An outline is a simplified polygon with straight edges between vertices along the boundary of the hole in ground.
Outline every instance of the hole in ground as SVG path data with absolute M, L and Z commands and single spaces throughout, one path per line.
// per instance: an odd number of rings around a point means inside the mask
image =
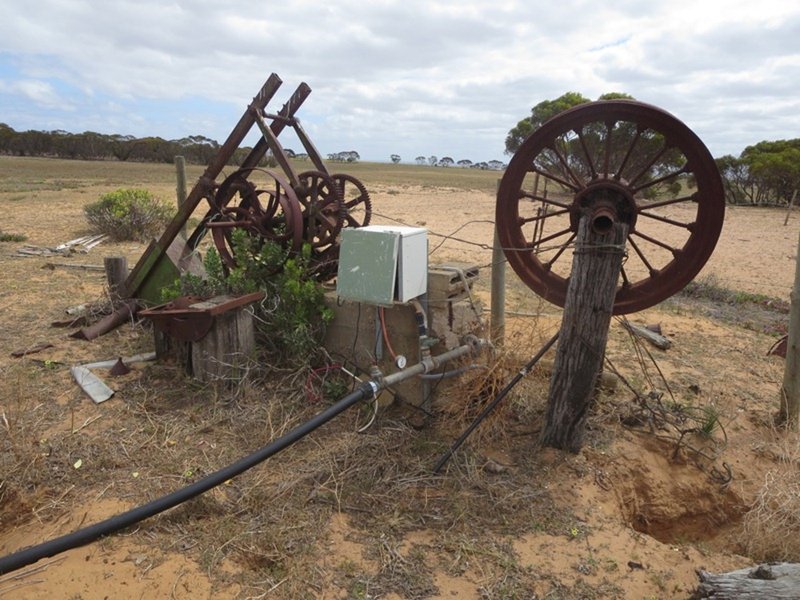
M 730 490 L 722 491 L 699 470 L 685 470 L 679 474 L 673 471 L 672 478 L 651 477 L 646 479 L 640 474 L 636 477 L 628 491 L 628 497 L 625 503 L 628 521 L 635 530 L 648 535 L 665 544 L 708 542 L 740 523 L 746 511 L 746 507 L 738 496 Z M 670 475 L 662 472 L 659 476 Z

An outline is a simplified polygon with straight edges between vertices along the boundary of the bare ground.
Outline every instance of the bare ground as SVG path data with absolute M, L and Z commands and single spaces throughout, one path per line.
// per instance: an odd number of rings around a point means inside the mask
M 674 345 L 664 352 L 635 343 L 618 321 L 612 324 L 608 357 L 625 382 L 597 398 L 585 449 L 576 456 L 539 448 L 536 441 L 546 400 L 548 368 L 537 370 L 517 388 L 494 418 L 458 453 L 443 476 L 432 476 L 429 468 L 480 407 L 469 391 L 486 392 L 487 380 L 474 377 L 442 392 L 438 416 L 424 429 L 415 429 L 407 407 L 390 407 L 366 434 L 355 434 L 358 416 L 347 415 L 275 458 L 191 503 L 115 536 L 45 561 L 43 568 L 0 578 L 0 597 L 127 598 L 687 598 L 697 582 L 695 569 L 730 570 L 754 563 L 743 522 L 769 474 L 796 477 L 797 435 L 772 428 L 783 369 L 782 360 L 765 356 L 786 318 L 782 312 L 745 303 L 724 304 L 679 296 L 630 318 L 638 323 L 658 323 Z M 2 472 L 0 483 L 0 554 L 67 533 L 178 488 L 262 446 L 318 410 L 303 394 L 304 375 L 272 372 L 231 394 L 184 379 L 171 365 L 142 366 L 112 384 L 118 393 L 107 403 L 95 407 L 70 379 L 67 365 L 150 350 L 151 334 L 143 326 L 131 323 L 92 343 L 75 341 L 49 323 L 64 318 L 65 307 L 104 298 L 104 274 L 59 265 L 102 264 L 102 256 L 123 255 L 134 265 L 144 245 L 105 243 L 83 256 L 15 258 L 19 242 L 0 244 L 0 425 Z M 464 260 L 489 265 L 494 201 L 489 193 L 427 187 L 373 185 L 377 222 L 403 221 L 456 239 L 431 236 L 432 260 Z M 798 217 L 783 226 L 783 211 L 739 208 L 728 211 L 723 236 L 703 274 L 732 289 L 787 300 L 794 272 Z M 116 181 L 52 181 L 44 171 L 37 188 L 2 188 L 3 232 L 24 233 L 32 245 L 51 246 L 85 233 L 82 205 L 122 183 Z M 492 371 L 504 383 L 558 327 L 558 310 L 540 302 L 509 273 L 508 308 L 529 316 L 512 318 L 506 344 Z M 54 346 L 23 358 L 11 358 L 10 352 L 43 343 Z M 148 187 L 169 198 L 170 185 L 148 182 Z M 488 301 L 488 268 L 479 294 Z

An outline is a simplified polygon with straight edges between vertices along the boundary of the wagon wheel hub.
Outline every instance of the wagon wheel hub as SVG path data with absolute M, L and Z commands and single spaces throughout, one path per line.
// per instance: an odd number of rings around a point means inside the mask
M 577 232 L 580 219 L 584 214 L 588 214 L 593 222 L 593 227 L 607 229 L 606 225 L 597 223 L 598 219 L 617 221 L 625 223 L 629 226 L 629 232 L 633 230 L 637 221 L 638 207 L 633 195 L 628 186 L 623 182 L 608 178 L 603 178 L 592 182 L 576 194 L 570 209 L 570 225 L 573 231 Z

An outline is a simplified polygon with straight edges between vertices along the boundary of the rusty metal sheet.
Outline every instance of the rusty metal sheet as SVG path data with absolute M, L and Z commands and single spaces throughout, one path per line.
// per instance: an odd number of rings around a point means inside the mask
M 240 296 L 219 296 L 207 299 L 195 297 L 182 297 L 168 303 L 140 311 L 138 315 L 151 319 L 155 328 L 173 338 L 185 342 L 196 342 L 202 339 L 210 330 L 216 316 L 261 300 L 265 297 L 265 292 L 257 292 Z

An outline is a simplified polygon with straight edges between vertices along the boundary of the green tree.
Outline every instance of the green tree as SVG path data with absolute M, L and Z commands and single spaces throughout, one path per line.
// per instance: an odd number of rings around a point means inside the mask
M 525 139 L 546 121 L 552 117 L 572 107 L 591 101 L 580 93 L 570 91 L 553 100 L 545 100 L 532 107 L 531 116 L 521 120 L 509 131 L 505 141 L 505 150 L 507 154 L 513 154 Z M 611 92 L 600 95 L 598 100 L 626 99 L 634 99 L 629 94 L 616 92 Z
M 755 184 L 746 160 L 729 155 L 714 159 L 721 176 L 725 190 L 726 202 L 732 204 L 758 204 L 760 200 L 759 191 Z
M 513 154 L 527 137 L 537 128 L 550 118 L 563 111 L 591 100 L 576 92 L 567 92 L 554 100 L 544 100 L 533 107 L 530 116 L 519 121 L 516 126 L 509 131 L 505 141 L 506 153 Z
M 800 189 L 800 138 L 791 140 L 763 141 L 747 148 L 741 153 L 741 158 L 747 166 L 757 188 L 767 202 L 789 203 L 796 190 Z

